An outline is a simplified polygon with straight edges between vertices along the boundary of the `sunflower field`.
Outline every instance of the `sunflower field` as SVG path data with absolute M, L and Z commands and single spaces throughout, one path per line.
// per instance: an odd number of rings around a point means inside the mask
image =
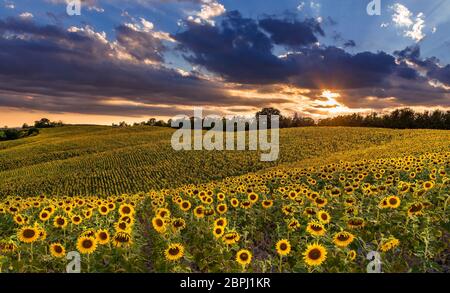
M 71 250 L 81 254 L 81 268 L 83 272 L 366 272 L 368 263 L 367 256 L 373 252 L 379 253 L 382 272 L 437 272 L 448 271 L 449 250 L 450 154 L 449 150 L 415 155 L 367 159 L 359 152 L 360 160 L 344 161 L 306 167 L 296 166 L 281 166 L 258 172 L 211 181 L 207 183 L 191 184 L 130 195 L 108 196 L 49 196 L 43 195 L 31 197 L 7 196 L 0 201 L 0 272 L 64 272 L 67 264 L 66 256 Z M 441 147 L 449 149 L 444 141 Z
M 206 183 L 215 180 L 221 180 L 227 177 L 243 175 L 284 164 L 296 164 L 305 160 L 314 160 L 305 164 L 318 166 L 329 162 L 317 161 L 335 156 L 336 159 L 353 160 L 354 156 L 367 156 L 371 158 L 373 154 L 391 157 L 426 151 L 439 151 L 448 146 L 450 131 L 397 130 L 360 128 L 323 127 L 282 129 L 280 133 L 280 153 L 278 162 L 260 162 L 260 152 L 252 151 L 191 151 L 177 152 L 172 149 L 170 141 L 174 130 L 160 127 L 135 127 L 115 128 L 103 126 L 65 126 L 56 128 L 42 129 L 39 135 L 12 141 L 0 142 L 0 198 L 8 196 L 39 196 L 43 194 L 49 196 L 112 196 L 178 187 L 188 184 Z M 410 146 L 411 141 L 417 142 L 417 146 Z M 368 155 L 361 153 L 368 151 Z

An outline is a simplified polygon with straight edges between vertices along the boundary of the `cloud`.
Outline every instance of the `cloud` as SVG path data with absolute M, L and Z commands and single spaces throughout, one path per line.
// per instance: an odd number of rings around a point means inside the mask
M 302 21 L 291 21 L 269 17 L 259 21 L 259 26 L 270 34 L 273 43 L 279 45 L 285 45 L 294 48 L 300 46 L 310 45 L 318 42 L 317 35 L 323 36 L 325 35 L 318 21 L 314 19 L 309 19 Z
M 414 73 L 403 65 L 396 65 L 394 57 L 383 52 L 374 53 L 364 52 L 353 55 L 335 47 L 325 47 L 309 46 L 317 41 L 315 34 L 323 34 L 319 24 L 310 20 L 302 22 L 292 22 L 271 17 L 262 19 L 258 22 L 251 19 L 242 17 L 238 12 L 233 11 L 226 14 L 221 24 L 215 27 L 199 25 L 193 23 L 189 24 L 186 30 L 173 36 L 180 43 L 180 49 L 184 51 L 186 60 L 195 65 L 199 65 L 231 82 L 254 84 L 286 83 L 305 88 L 320 88 L 325 86 L 341 88 L 354 88 L 372 86 L 383 86 L 388 78 L 392 75 L 398 75 L 403 78 L 414 79 Z M 296 49 L 279 57 L 273 54 L 273 44 L 282 45 L 289 47 L 296 45 Z M 262 28 L 269 32 L 270 38 L 262 32 Z M 348 46 L 355 45 L 351 41 Z M 298 34 L 293 33 L 296 29 Z
M 390 8 L 394 10 L 394 14 L 392 16 L 392 20 L 395 24 L 396 25 L 400 27 L 410 27 L 414 24 L 412 19 L 413 15 L 406 6 L 402 5 L 403 4 L 396 3 Z
M 129 18 L 132 22 L 126 22 L 121 26 L 125 26 L 134 31 L 146 33 L 152 38 L 166 41 L 170 42 L 174 42 L 176 41 L 172 38 L 171 38 L 169 33 L 161 31 L 158 31 L 154 29 L 154 24 L 146 19 L 141 17 L 137 19 L 131 16 L 126 11 L 122 13 L 122 16 Z
M 321 8 L 321 4 L 317 2 L 311 1 L 310 4 L 310 8 L 316 12 L 319 13 Z
M 117 43 L 123 47 L 130 54 L 135 58 L 140 61 L 149 60 L 159 62 L 163 62 L 163 54 L 166 48 L 162 43 L 160 39 L 154 38 L 150 31 L 144 30 L 145 31 L 137 30 L 132 26 L 122 25 L 116 27 L 116 33 Z
M 270 105 L 285 109 L 303 107 L 301 103 L 309 104 L 312 111 L 325 111 L 331 105 L 316 103 L 325 88 L 340 93 L 336 98 L 336 108 L 378 108 L 409 105 L 449 105 L 450 65 L 443 65 L 435 58 L 421 58 L 419 46 L 412 46 L 391 54 L 382 51 L 351 53 L 346 50 L 357 45 L 354 41 L 339 37 L 341 48 L 319 44 L 319 38 L 325 35 L 326 25 L 313 18 L 297 19 L 298 15 L 263 15 L 257 19 L 244 17 L 238 11 L 228 11 L 218 17 L 203 15 L 214 23 L 201 19 L 197 22 L 187 20 L 179 31 L 171 35 L 157 30 L 151 19 L 128 17 L 125 23 L 117 24 L 114 31 L 107 34 L 85 24 L 66 28 L 59 21 L 57 25 L 44 25 L 19 17 L 0 20 L 0 106 L 46 111 L 131 116 L 180 114 L 191 106 L 221 107 L 225 111 L 245 111 Z M 178 53 L 192 65 L 193 69 L 177 68 L 169 57 Z M 177 0 L 193 2 L 200 5 L 218 1 L 192 0 Z M 413 31 L 415 19 L 411 13 L 412 24 L 406 29 Z M 399 24 L 405 21 L 405 14 L 398 19 Z
M 99 13 L 103 13 L 106 11 L 103 8 L 95 6 L 88 6 L 88 11 L 94 11 Z
M 172 36 L 175 40 L 179 42 L 179 49 L 185 52 L 185 59 L 193 64 L 202 66 L 208 70 L 217 74 L 230 81 L 245 83 L 271 83 L 284 80 L 289 74 L 289 66 L 282 60 L 272 54 L 273 45 L 271 40 L 265 33 L 261 31 L 256 21 L 252 19 L 242 17 L 240 13 L 236 11 L 227 12 L 220 25 L 216 26 L 203 25 L 192 22 L 186 23 L 186 30 Z
M 215 25 L 215 23 L 213 19 L 225 13 L 226 11 L 225 7 L 216 0 L 194 0 L 193 2 L 197 3 L 201 3 L 201 9 L 192 16 L 192 15 L 188 17 L 188 20 L 197 23 L 206 23 L 210 25 Z M 183 0 L 186 1 L 190 1 L 188 0 Z
M 6 1 L 5 2 L 4 7 L 8 9 L 15 9 L 15 5 L 14 2 Z
M 32 13 L 28 12 L 23 12 L 25 13 L 21 13 L 19 16 L 20 18 L 25 19 L 32 19 L 34 17 Z
M 403 33 L 405 37 L 408 37 L 417 42 L 421 41 L 426 35 L 423 31 L 425 27 L 425 17 L 424 13 L 420 12 L 414 18 L 414 14 L 405 6 L 399 3 L 396 3 L 390 7 L 393 11 L 392 20 L 396 27 L 403 29 Z
M 344 43 L 344 48 L 349 48 L 356 47 L 356 45 L 355 41 L 351 40 L 349 40 Z
M 427 76 L 431 81 L 435 80 L 443 84 L 444 89 L 450 86 L 450 65 L 444 66 L 440 64 L 440 60 L 434 57 L 423 59 L 421 57 L 421 51 L 419 45 L 413 45 L 415 46 L 410 46 L 400 51 L 395 51 L 394 54 L 402 61 L 407 62 L 418 69 L 418 71 L 422 72 L 422 76 Z
M 104 34 L 93 31 L 90 27 L 66 29 L 52 25 L 40 26 L 31 21 L 25 21 L 19 18 L 0 19 L 0 46 L 2 50 L 0 57 L 0 87 L 1 91 L 0 102 L 1 106 L 60 112 L 108 114 L 114 114 L 123 116 L 150 114 L 154 111 L 172 111 L 166 109 L 168 105 L 179 109 L 184 106 L 195 105 L 224 107 L 238 104 L 244 106 L 258 107 L 273 102 L 258 98 L 248 99 L 229 94 L 228 90 L 223 84 L 203 79 L 194 75 L 185 76 L 174 70 L 159 66 L 148 65 L 139 61 L 139 58 L 130 59 L 120 57 L 114 44 L 107 41 Z M 138 57 L 148 57 L 141 46 L 132 46 L 130 51 Z M 141 41 L 140 35 L 134 35 L 141 32 L 119 31 L 137 42 Z M 282 103 L 289 100 L 278 99 L 274 102 Z M 109 103 L 113 99 L 116 103 Z
M 295 74 L 289 77 L 288 81 L 297 85 L 297 86 L 309 88 L 322 88 L 326 87 L 337 88 L 359 88 L 373 86 L 384 86 L 389 76 L 396 73 L 398 69 L 394 57 L 383 52 L 374 53 L 368 52 L 364 52 L 353 55 L 346 52 L 342 49 L 331 47 L 321 48 L 305 48 L 298 52 L 290 54 L 285 58 L 285 62 L 291 63 L 295 64 L 296 69 Z

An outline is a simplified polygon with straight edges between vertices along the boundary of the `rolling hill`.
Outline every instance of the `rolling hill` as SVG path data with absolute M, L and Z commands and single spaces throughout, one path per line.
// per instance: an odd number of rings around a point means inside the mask
M 279 165 L 306 166 L 353 159 L 399 156 L 405 154 L 417 154 L 450 150 L 450 131 L 420 130 L 397 130 L 365 128 L 320 127 L 283 129 L 280 132 L 280 154 L 278 162 L 260 162 L 260 153 L 255 151 L 175 151 L 171 148 L 170 139 L 174 130 L 166 128 L 152 127 L 139 127 L 117 128 L 102 126 L 65 126 L 56 128 L 43 129 L 38 136 L 0 143 L 0 196 L 14 195 L 29 196 L 44 194 L 51 195 L 95 195 L 104 196 L 147 191 L 154 189 L 171 188 L 193 183 L 202 183 L 262 170 Z

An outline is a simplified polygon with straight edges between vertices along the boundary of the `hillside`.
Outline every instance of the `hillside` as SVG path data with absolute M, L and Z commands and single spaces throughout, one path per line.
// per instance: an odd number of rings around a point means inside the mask
M 416 154 L 449 150 L 450 132 L 429 130 L 398 130 L 363 128 L 335 128 L 331 127 L 282 129 L 280 133 L 280 154 L 278 162 L 260 162 L 258 151 L 186 151 L 176 152 L 171 148 L 170 141 L 173 130 L 168 128 L 148 127 L 116 128 L 104 126 L 66 126 L 58 128 L 43 129 L 38 136 L 12 141 L 0 142 L 0 196 L 11 195 L 27 196 L 44 194 L 51 195 L 117 195 L 180 186 L 184 184 L 207 182 L 257 171 L 283 164 L 305 166 L 353 159 L 397 156 L 405 154 Z
M 242 151 L 192 151 L 174 152 L 170 144 L 172 129 L 151 127 L 117 128 L 98 126 L 70 126 L 44 130 L 38 136 L 0 144 L 0 251 L 4 254 L 0 272 L 65 272 L 65 257 L 69 251 L 79 251 L 83 257 L 82 272 L 367 272 L 367 254 L 376 252 L 382 260 L 381 272 L 447 272 L 449 251 L 450 131 L 392 130 L 361 128 L 310 128 L 282 129 L 280 135 L 280 161 L 261 164 L 258 152 Z

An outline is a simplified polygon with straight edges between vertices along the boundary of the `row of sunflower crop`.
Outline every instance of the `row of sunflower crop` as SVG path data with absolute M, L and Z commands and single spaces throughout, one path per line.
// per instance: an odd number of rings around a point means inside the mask
M 449 258 L 449 214 L 448 210 L 450 185 L 450 152 L 396 158 L 350 162 L 341 162 L 316 168 L 281 168 L 262 173 L 230 178 L 220 182 L 198 185 L 190 185 L 177 189 L 151 193 L 145 204 L 145 209 L 151 211 L 153 224 L 149 226 L 150 243 L 156 248 L 151 258 L 155 271 L 202 272 L 365 272 L 369 263 L 368 256 L 373 251 L 380 257 L 383 272 L 442 271 L 447 270 L 439 260 Z
M 129 194 L 155 189 L 172 188 L 192 183 L 201 183 L 254 172 L 285 163 L 291 163 L 310 158 L 327 158 L 334 153 L 358 150 L 388 144 L 397 140 L 406 145 L 405 141 L 417 141 L 417 145 L 426 145 L 428 149 L 433 149 L 432 142 L 450 139 L 450 133 L 435 131 L 426 132 L 407 130 L 401 132 L 385 129 L 333 128 L 306 128 L 282 129 L 280 133 L 280 159 L 276 162 L 260 162 L 260 152 L 252 151 L 176 151 L 171 147 L 170 140 L 174 130 L 166 128 L 140 127 L 124 128 L 115 128 L 96 126 L 67 126 L 59 128 L 46 129 L 38 136 L 16 141 L 0 142 L 0 197 L 11 195 L 25 196 L 46 194 L 50 196 L 79 195 L 96 195 L 101 196 Z M 399 147 L 393 146 L 394 151 Z
M 70 251 L 77 251 L 82 255 L 82 272 L 138 272 L 142 271 L 165 272 L 365 272 L 368 264 L 367 255 L 372 252 L 380 254 L 383 272 L 442 271 L 446 269 L 439 260 L 448 257 L 448 224 L 450 153 L 442 152 L 395 158 L 337 163 L 308 168 L 279 168 L 260 173 L 228 178 L 221 181 L 130 195 L 103 197 L 8 197 L 0 202 L 0 271 L 5 272 L 63 272 L 67 264 L 66 254 Z
M 0 205 L 0 225 L 1 229 L 0 250 L 0 272 L 66 272 L 68 261 L 66 257 L 69 251 L 76 251 L 82 256 L 81 271 L 86 272 L 104 272 L 143 271 L 145 264 L 141 254 L 141 248 L 139 230 L 136 226 L 136 210 L 145 195 L 139 195 L 102 198 L 96 197 L 58 197 L 54 198 L 42 196 L 26 198 L 17 197 L 5 199 Z

